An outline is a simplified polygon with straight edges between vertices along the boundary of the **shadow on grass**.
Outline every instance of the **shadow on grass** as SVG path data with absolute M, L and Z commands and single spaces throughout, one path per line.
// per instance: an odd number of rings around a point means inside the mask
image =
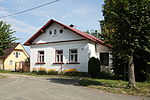
M 45 80 L 49 80 L 51 82 L 56 83 L 69 85 L 73 85 L 78 86 L 79 84 L 78 85 L 79 81 L 80 80 L 75 79 L 65 78 L 48 78 Z
M 47 78 L 47 80 L 49 80 L 51 82 L 61 84 L 69 85 L 80 86 L 84 86 L 86 87 L 91 86 L 97 88 L 106 88 L 111 89 L 116 88 L 120 89 L 118 88 L 123 89 L 127 89 L 126 86 L 127 85 L 126 82 L 123 82 L 119 80 L 118 81 L 116 80 L 117 81 L 110 79 L 112 80 L 108 79 L 101 79 L 85 77 L 60 77 L 60 78 L 58 77 L 56 78 Z
M 85 79 L 81 79 L 67 78 L 48 78 L 45 80 L 49 80 L 51 82 L 55 83 L 68 85 L 81 86 L 88 86 L 92 85 L 97 86 L 113 87 L 111 84 L 108 84 L 96 81 L 97 80 L 87 79 L 89 78 Z

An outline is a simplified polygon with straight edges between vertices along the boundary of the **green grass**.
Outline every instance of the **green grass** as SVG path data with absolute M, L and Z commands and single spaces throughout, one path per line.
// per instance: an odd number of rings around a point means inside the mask
M 127 81 L 119 80 L 107 79 L 103 79 L 99 78 L 99 79 L 87 77 L 72 76 L 58 75 L 38 75 L 34 73 L 22 73 L 18 72 L 4 71 L 0 71 L 0 73 L 7 73 L 14 74 L 27 75 L 39 77 L 51 77 L 55 78 L 72 79 L 78 80 L 80 86 L 83 86 L 96 89 L 104 91 L 113 93 L 118 94 L 133 95 L 142 96 L 146 96 L 150 97 L 150 82 L 136 82 L 136 84 L 137 88 L 135 89 L 132 88 L 130 89 L 126 87 L 128 83 Z M 0 76 L 0 78 L 2 77 L 4 76 Z
M 136 89 L 134 88 L 130 88 L 130 89 L 126 87 L 128 83 L 128 82 L 120 80 L 103 79 L 98 79 L 88 78 L 82 78 L 81 80 L 80 78 L 79 84 L 82 86 L 84 86 L 97 89 L 102 90 L 104 91 L 113 93 L 118 94 L 134 95 L 141 96 L 149 96 L 150 98 L 150 83 L 148 82 L 136 82 L 137 89 L 136 87 Z

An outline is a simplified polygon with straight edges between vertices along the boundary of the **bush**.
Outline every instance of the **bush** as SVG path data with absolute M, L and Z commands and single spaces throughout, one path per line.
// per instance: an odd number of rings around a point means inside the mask
M 67 69 L 62 72 L 70 72 L 77 71 L 75 68 L 73 69 Z
M 69 76 L 78 76 L 79 74 L 79 72 L 75 69 L 67 69 L 63 71 L 63 74 Z
M 89 75 L 93 76 L 91 77 L 96 77 L 100 71 L 100 62 L 98 58 L 93 57 L 89 59 L 91 60 L 88 61 L 88 71 Z
M 79 76 L 80 73 L 77 71 L 66 71 L 68 72 L 64 72 L 63 74 L 69 76 Z
M 49 75 L 57 75 L 58 73 L 59 72 L 53 69 L 49 69 L 47 73 Z
M 32 70 L 32 74 L 33 73 L 37 74 L 38 72 L 37 68 L 33 68 Z
M 41 75 L 46 75 L 47 73 L 46 69 L 44 68 L 39 68 L 38 71 L 38 73 L 36 74 Z

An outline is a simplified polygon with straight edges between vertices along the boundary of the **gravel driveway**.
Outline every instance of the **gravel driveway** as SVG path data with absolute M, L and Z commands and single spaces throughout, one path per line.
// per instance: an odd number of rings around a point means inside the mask
M 85 87 L 78 86 L 76 81 L 69 79 L 51 78 L 43 78 L 27 76 L 15 75 L 6 75 L 9 77 L 5 79 L 0 79 L 0 100 L 150 100 L 150 98 L 146 97 L 132 96 L 120 95 L 108 93 L 106 92 L 98 91 L 94 89 L 84 88 Z

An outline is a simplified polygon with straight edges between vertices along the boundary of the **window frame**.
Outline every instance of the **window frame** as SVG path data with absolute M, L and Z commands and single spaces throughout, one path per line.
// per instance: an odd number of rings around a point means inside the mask
M 63 54 L 63 50 L 55 50 L 55 63 L 63 63 Z M 62 54 L 58 54 L 58 51 L 61 51 L 62 53 Z M 57 61 L 57 56 L 59 56 L 59 61 Z
M 69 63 L 78 63 L 78 49 L 76 48 L 74 49 L 69 49 Z M 72 50 L 77 50 L 77 53 L 71 53 Z M 71 55 L 73 55 L 73 61 L 71 61 Z M 76 61 L 75 55 L 77 55 L 77 59 Z
M 43 50 L 39 51 L 38 50 L 37 59 L 37 63 L 44 63 L 45 59 L 45 54 Z M 40 52 L 43 52 L 43 54 L 40 54 Z
M 99 55 L 100 53 L 99 58 L 100 56 L 100 61 L 102 66 L 109 66 L 109 52 L 100 52 Z M 102 61 L 102 54 L 107 54 L 107 59 L 104 57 L 103 58 L 104 61 Z M 107 61 L 105 61 L 106 59 Z

